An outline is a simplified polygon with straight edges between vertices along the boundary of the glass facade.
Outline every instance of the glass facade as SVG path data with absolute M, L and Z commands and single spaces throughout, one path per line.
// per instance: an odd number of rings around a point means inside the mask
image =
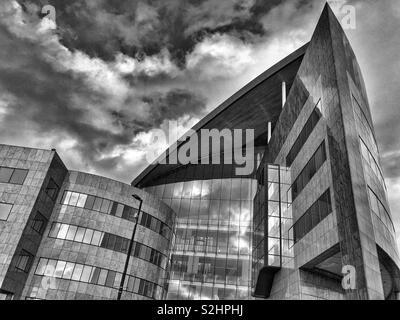
M 251 240 L 252 202 L 256 189 L 256 180 L 248 178 L 225 178 L 223 179 L 193 180 L 189 181 L 169 183 L 146 188 L 146 190 L 163 200 L 177 213 L 176 230 L 176 240 L 173 252 L 168 293 L 167 299 L 251 299 L 250 285 L 251 277 Z
M 276 165 L 266 165 L 264 169 L 259 169 L 259 173 L 257 179 L 257 192 L 254 200 L 253 239 L 252 262 L 252 288 L 254 289 L 256 284 L 257 278 L 260 271 L 264 266 L 280 267 L 293 259 L 292 249 L 293 243 L 293 239 L 292 235 L 289 231 L 292 226 L 291 195 L 289 191 L 291 183 L 291 176 L 290 169 Z

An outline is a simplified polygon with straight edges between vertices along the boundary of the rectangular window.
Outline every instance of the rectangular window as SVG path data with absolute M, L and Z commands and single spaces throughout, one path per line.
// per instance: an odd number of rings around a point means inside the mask
M 47 221 L 49 221 L 39 212 L 37 212 L 34 218 L 31 223 L 31 228 L 38 233 L 38 234 L 43 235 L 45 229 L 47 225 Z
M 326 160 L 325 142 L 323 142 L 316 151 L 294 182 L 291 189 L 292 191 L 292 200 L 294 201 L 295 199 L 306 186 L 315 174 L 323 164 Z
M 85 204 L 87 199 L 87 195 L 84 194 L 80 194 L 78 200 L 77 205 L 75 206 L 82 208 L 83 208 Z
M 86 229 L 82 227 L 78 227 L 74 240 L 74 241 L 79 242 L 83 242 L 84 237 Z
M 287 166 L 291 166 L 291 165 L 304 145 L 314 129 L 322 115 L 320 111 L 321 109 L 321 100 L 319 100 L 316 106 L 303 128 L 298 137 L 294 143 L 291 149 L 286 158 L 286 164 Z
M 79 193 L 73 192 L 72 191 L 71 196 L 69 200 L 69 203 L 67 203 L 71 206 L 76 206 L 79 198 Z
M 96 211 L 100 211 L 101 206 L 102 202 L 103 199 L 98 197 L 96 197 L 93 207 L 93 210 Z
M 51 177 L 50 179 L 47 186 L 45 191 L 48 196 L 54 201 L 55 201 L 58 195 L 59 189 L 59 187 Z
M 0 203 L 0 220 L 2 220 L 6 221 L 8 218 L 10 213 L 13 206 L 12 204 L 2 203 Z
M 67 279 L 71 279 L 75 265 L 75 264 L 71 262 L 67 262 L 66 264 L 62 278 Z
M 84 266 L 81 277 L 81 281 L 87 283 L 89 282 L 92 270 L 92 267 L 90 266 Z
M 8 183 L 21 185 L 23 184 L 25 180 L 29 170 L 23 169 L 8 168 L 4 167 L 0 167 L 0 182 L 3 183 Z
M 93 210 L 92 209 L 96 198 L 94 196 L 88 195 L 87 198 L 86 202 L 84 206 L 85 209 Z
M 81 277 L 83 270 L 83 268 L 84 266 L 80 264 L 76 264 L 72 275 L 71 280 L 79 281 Z
M 116 274 L 116 272 L 114 271 L 109 271 L 107 275 L 106 282 L 105 281 L 105 286 L 109 287 L 113 287 Z
M 28 272 L 31 266 L 33 259 L 33 255 L 28 252 L 25 250 L 21 250 L 21 251 L 17 259 L 16 268 L 17 269 L 24 272 Z
M 85 233 L 85 235 L 83 239 L 83 243 L 89 244 L 91 243 L 94 231 L 90 229 L 87 229 Z
M 4 167 L 0 167 L 0 183 L 9 183 L 10 180 L 14 170 L 13 169 Z
M 70 225 L 68 231 L 68 232 L 65 239 L 68 240 L 74 240 L 77 229 L 77 227 L 72 225 Z
M 322 194 L 318 200 L 299 218 L 293 226 L 294 236 L 294 242 L 298 241 L 302 238 L 314 228 L 327 216 L 331 213 L 332 209 L 331 203 L 330 190 L 328 190 Z

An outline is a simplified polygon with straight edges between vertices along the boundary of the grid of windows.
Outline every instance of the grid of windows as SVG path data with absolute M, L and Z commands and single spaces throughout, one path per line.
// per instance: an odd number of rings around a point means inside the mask
M 321 111 L 321 100 L 319 100 L 317 104 L 306 123 L 293 145 L 286 158 L 286 164 L 289 168 L 293 162 L 302 148 L 304 144 L 305 144 L 322 115 L 320 109 Z
M 28 173 L 28 170 L 24 169 L 20 169 L 4 167 L 0 167 L 0 183 L 6 183 L 22 185 L 24 182 Z
M 291 189 L 292 195 L 292 201 L 294 201 L 301 192 L 306 186 L 315 174 L 323 164 L 326 160 L 325 140 L 318 148 L 314 154 L 294 182 Z
M 33 255 L 29 253 L 29 252 L 25 250 L 21 250 L 21 251 L 17 259 L 17 261 L 15 267 L 18 270 L 27 273 L 29 270 L 32 264 L 33 260 Z
M 293 226 L 293 234 L 294 242 L 298 242 L 301 239 L 308 233 L 317 225 L 327 216 L 332 212 L 330 192 L 329 188 L 295 223 Z
M 246 299 L 250 297 L 251 262 L 251 237 L 252 203 L 256 189 L 256 180 L 243 178 L 221 179 L 208 179 L 169 183 L 146 188 L 146 190 L 161 199 L 177 213 L 175 246 L 173 248 L 172 266 L 167 299 Z M 199 166 L 186 166 L 180 174 L 189 176 L 194 167 L 202 172 L 203 168 Z M 219 173 L 214 173 L 213 177 L 218 177 Z
M 360 136 L 360 140 L 361 152 L 366 164 L 370 167 L 371 171 L 373 172 L 380 182 L 382 186 L 386 187 L 381 169 L 374 157 L 365 143 Z
M 2 220 L 6 221 L 8 218 L 10 213 L 13 206 L 12 204 L 4 203 L 0 203 L 0 220 Z
M 33 219 L 32 218 L 31 225 L 30 223 L 32 229 L 38 233 L 38 234 L 43 235 L 45 229 L 47 225 L 48 220 L 38 211 Z
M 92 210 L 122 218 L 131 221 L 135 221 L 138 210 L 134 208 L 111 200 L 81 193 L 69 191 L 65 191 L 61 203 L 65 205 L 73 206 Z M 171 228 L 160 220 L 142 211 L 141 212 L 141 217 L 139 224 L 155 232 L 160 234 L 169 240 L 171 236 Z
M 371 209 L 375 215 L 379 217 L 379 218 L 388 229 L 394 234 L 395 234 L 395 230 L 394 225 L 391 218 L 389 214 L 382 203 L 378 197 L 372 190 L 369 186 L 368 188 L 368 192 L 370 204 Z
M 41 276 L 52 277 L 92 284 L 118 289 L 121 281 L 122 273 L 97 267 L 60 260 L 56 260 L 44 258 L 40 258 L 39 262 L 36 269 L 35 274 Z M 131 276 L 126 276 L 124 290 L 130 292 L 158 300 L 162 298 L 163 288 L 157 284 L 143 279 Z
M 97 231 L 92 229 L 54 222 L 49 233 L 49 237 L 54 238 L 73 241 L 75 242 L 84 243 L 127 254 L 130 239 L 104 232 Z M 166 268 L 167 257 L 158 251 L 141 243 L 134 242 L 132 252 L 132 256 L 148 261 L 164 269 Z

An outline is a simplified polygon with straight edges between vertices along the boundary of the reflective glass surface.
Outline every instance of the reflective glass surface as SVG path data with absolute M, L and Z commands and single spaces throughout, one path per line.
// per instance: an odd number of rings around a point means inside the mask
M 162 199 L 177 212 L 176 233 L 175 245 L 173 252 L 167 299 L 251 299 L 250 285 L 251 279 L 251 240 L 252 202 L 256 189 L 256 180 L 247 178 L 233 178 L 231 179 L 213 179 L 168 183 L 162 186 L 148 187 L 147 191 Z

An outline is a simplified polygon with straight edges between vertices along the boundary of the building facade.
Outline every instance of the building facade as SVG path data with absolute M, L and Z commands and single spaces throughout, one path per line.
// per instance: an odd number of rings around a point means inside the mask
M 55 150 L 41 150 L 4 145 L 0 145 L 0 236 L 1 254 L 0 295 L 5 299 L 116 299 L 138 211 L 139 201 L 134 199 L 131 195 L 138 195 L 143 201 L 124 287 L 122 299 L 163 299 L 166 293 L 167 268 L 170 260 L 169 249 L 174 239 L 174 227 L 175 213 L 164 203 L 143 191 L 117 181 L 85 173 L 67 170 Z
M 338 21 L 328 5 L 326 5 L 310 42 L 258 77 L 200 121 L 192 130 L 197 133 L 204 129 L 254 129 L 254 158 L 256 165 L 254 172 L 246 176 L 237 176 L 234 164 L 202 165 L 195 161 L 188 165 L 168 164 L 172 148 L 181 149 L 189 142 L 184 139 L 173 146 L 134 180 L 132 185 L 143 188 L 169 204 L 177 214 L 177 236 L 173 252 L 168 295 L 169 299 L 241 299 L 245 298 L 296 299 L 396 299 L 399 291 L 399 259 L 394 227 L 390 211 L 370 109 L 362 75 L 353 51 Z

